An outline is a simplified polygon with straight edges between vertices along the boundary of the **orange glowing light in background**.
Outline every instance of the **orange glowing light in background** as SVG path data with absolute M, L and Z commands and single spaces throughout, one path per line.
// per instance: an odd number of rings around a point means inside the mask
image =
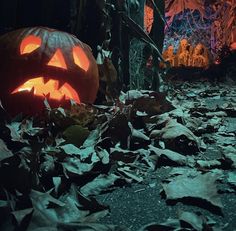
M 50 79 L 49 81 L 45 83 L 43 77 L 36 77 L 38 78 L 34 78 L 27 81 L 19 87 L 14 90 L 11 94 L 13 94 L 18 93 L 24 91 L 29 91 L 27 92 L 33 91 L 33 94 L 37 96 L 43 97 L 47 97 L 50 99 L 61 101 L 64 97 L 67 100 L 71 99 L 75 101 L 75 102 L 79 104 L 80 103 L 80 99 L 76 91 L 67 83 L 64 83 L 59 89 L 59 81 L 57 80 Z
M 76 65 L 77 65 L 85 71 L 87 71 L 89 67 L 89 61 L 86 55 L 81 47 L 77 46 L 73 48 L 73 58 Z
M 22 40 L 20 47 L 20 53 L 21 55 L 33 52 L 35 50 L 40 47 L 42 42 L 41 38 L 38 37 L 33 35 L 30 35 L 28 36 Z
M 148 34 L 149 32 L 150 34 L 150 30 L 151 31 L 154 19 L 154 12 L 152 7 L 147 4 L 147 1 L 144 7 L 144 28 Z
M 67 70 L 67 66 L 65 62 L 65 60 L 63 56 L 62 51 L 59 49 L 57 49 L 55 53 L 51 59 L 48 63 L 48 64 L 46 65 L 51 66 L 62 68 Z

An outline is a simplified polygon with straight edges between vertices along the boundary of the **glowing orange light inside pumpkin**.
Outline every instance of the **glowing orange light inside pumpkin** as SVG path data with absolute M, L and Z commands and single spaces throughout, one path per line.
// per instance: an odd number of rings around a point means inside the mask
M 27 81 L 19 87 L 14 90 L 11 94 L 13 94 L 24 91 L 28 91 L 29 92 L 33 90 L 33 94 L 37 96 L 43 97 L 47 97 L 46 96 L 50 99 L 61 101 L 64 97 L 68 100 L 71 99 L 78 103 L 80 103 L 80 99 L 76 91 L 67 83 L 64 83 L 59 89 L 59 82 L 60 81 L 51 79 L 46 83 L 44 82 L 44 78 L 42 77 L 36 77 L 38 78 L 34 78 Z
M 144 27 L 148 34 L 149 32 L 150 34 L 150 30 L 151 31 L 154 19 L 154 13 L 153 8 L 146 4 L 145 3 L 144 12 Z
M 41 46 L 41 38 L 38 37 L 33 35 L 30 35 L 28 36 L 22 40 L 20 47 L 20 54 L 22 55 L 27 53 L 31 53 L 32 52 Z
M 77 46 L 73 48 L 73 58 L 76 65 L 77 65 L 84 70 L 87 71 L 89 67 L 89 61 L 86 55 L 82 49 L 81 47 Z
M 234 42 L 230 45 L 230 49 L 231 51 L 236 50 L 236 42 Z
M 47 65 L 57 67 L 59 67 L 67 70 L 67 66 L 64 59 L 62 52 L 60 49 L 57 49 L 55 53 L 51 59 L 48 63 Z

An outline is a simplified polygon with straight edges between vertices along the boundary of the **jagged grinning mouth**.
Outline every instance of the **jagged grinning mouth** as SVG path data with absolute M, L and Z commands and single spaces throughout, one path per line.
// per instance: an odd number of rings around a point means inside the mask
M 64 99 L 68 100 L 73 99 L 76 103 L 80 103 L 80 99 L 77 92 L 76 91 L 71 85 L 65 82 L 63 83 L 59 82 L 58 80 L 50 79 L 46 81 L 43 77 L 38 77 L 36 78 L 30 79 L 20 86 L 15 89 L 15 90 L 11 92 L 11 94 L 15 94 L 24 91 L 32 92 L 35 96 L 37 96 L 60 101 L 60 100 Z

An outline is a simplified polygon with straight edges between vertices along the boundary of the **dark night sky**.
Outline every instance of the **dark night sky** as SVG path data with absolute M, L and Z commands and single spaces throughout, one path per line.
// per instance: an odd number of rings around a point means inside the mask
M 13 28 L 32 26 L 39 26 L 37 25 L 52 27 L 66 31 L 69 30 L 70 12 L 70 1 L 60 0 L 35 1 L 29 0 L 17 0 L 19 1 L 14 0 L 8 1 L 10 0 L 0 0 L 0 30 L 3 34 L 6 30 L 10 30 Z
M 69 32 L 76 35 L 79 39 L 90 45 L 93 50 L 96 51 L 97 43 L 101 43 L 102 40 L 103 42 L 103 38 L 100 34 L 100 24 L 101 20 L 99 15 L 97 6 L 94 1 L 88 1 L 87 6 L 89 10 L 84 12 L 83 19 L 83 27 L 75 29 L 74 24 L 72 24 L 76 22 L 76 8 L 77 0 L 40 0 L 36 1 L 28 0 L 0 0 L 0 35 L 18 28 L 28 27 L 35 26 L 44 26 L 64 31 Z

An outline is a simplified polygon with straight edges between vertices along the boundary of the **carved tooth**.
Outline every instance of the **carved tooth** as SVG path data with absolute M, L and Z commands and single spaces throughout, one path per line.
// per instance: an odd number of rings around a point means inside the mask
M 43 81 L 45 85 L 50 79 L 50 77 L 43 77 Z
M 50 99 L 50 91 L 48 94 L 44 94 L 45 98 Z
M 64 86 L 65 82 L 61 81 L 58 81 L 58 90 L 59 90 Z
M 64 94 L 61 99 L 63 101 L 67 100 L 66 99 L 66 95 Z
M 35 95 L 35 87 L 32 87 L 30 91 L 30 94 Z

